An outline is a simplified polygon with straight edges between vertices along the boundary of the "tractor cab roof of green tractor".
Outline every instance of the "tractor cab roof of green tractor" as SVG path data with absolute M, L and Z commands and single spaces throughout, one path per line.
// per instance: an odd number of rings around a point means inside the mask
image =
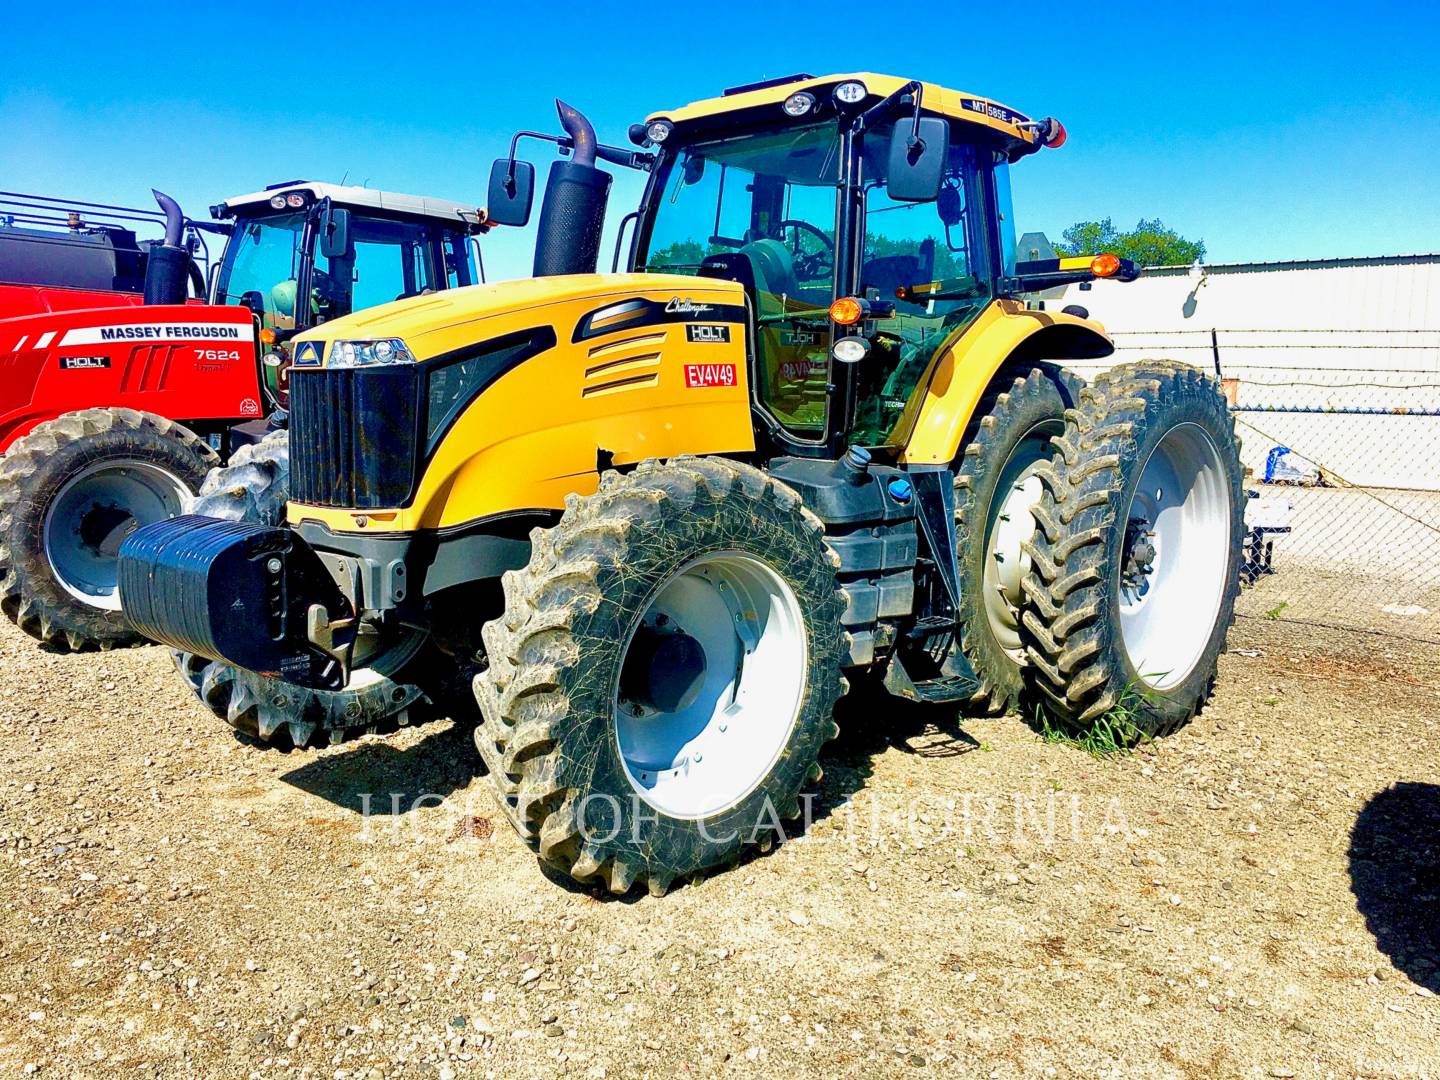
M 358 211 L 411 218 L 425 218 L 473 233 L 481 232 L 481 218 L 478 210 L 472 205 L 432 197 L 389 192 L 363 187 L 302 180 L 297 180 L 269 186 L 263 190 L 232 197 L 210 208 L 212 216 L 219 219 L 306 208 L 323 199 L 329 199 L 333 205 Z
M 802 74 L 727 89 L 719 96 L 652 113 L 646 119 L 646 128 L 653 133 L 657 124 L 666 125 L 686 138 L 737 124 L 766 124 L 813 121 L 824 116 L 873 106 L 910 84 L 919 86 L 923 113 L 963 122 L 994 134 L 1012 158 L 1035 150 L 1045 137 L 1047 121 L 1037 121 L 1006 106 L 986 98 L 925 82 L 916 82 L 892 75 L 860 72 L 817 76 Z

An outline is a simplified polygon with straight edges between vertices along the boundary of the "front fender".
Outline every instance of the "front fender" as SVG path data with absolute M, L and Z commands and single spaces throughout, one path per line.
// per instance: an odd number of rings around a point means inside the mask
M 901 459 L 906 464 L 947 464 L 954 460 L 976 409 L 999 371 L 1005 368 L 1035 362 L 1101 358 L 1113 354 L 1114 344 L 1098 323 L 1062 313 L 1028 310 L 1015 300 L 1000 300 L 990 305 L 956 342 L 937 357 L 929 373 Z

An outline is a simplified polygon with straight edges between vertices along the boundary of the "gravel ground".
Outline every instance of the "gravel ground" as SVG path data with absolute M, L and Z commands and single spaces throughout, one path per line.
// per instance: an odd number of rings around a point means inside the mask
M 1440 850 L 1440 688 L 1433 647 L 1247 619 L 1235 628 L 1213 706 L 1184 732 L 1125 759 L 1101 761 L 1041 740 L 1015 717 L 973 721 L 891 704 L 848 705 L 808 836 L 665 898 L 603 898 L 547 879 L 495 812 L 467 735 L 444 723 L 314 754 L 266 753 L 236 740 L 191 699 L 158 647 L 89 656 L 50 655 L 2 623 L 0 628 L 0 1075 L 400 1077 L 713 1074 L 1184 1077 L 1440 1077 Z

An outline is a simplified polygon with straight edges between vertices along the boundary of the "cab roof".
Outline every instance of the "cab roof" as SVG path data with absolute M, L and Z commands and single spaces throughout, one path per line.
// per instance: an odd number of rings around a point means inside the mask
M 865 105 L 872 105 L 912 80 L 868 71 L 820 76 L 798 75 L 726 90 L 721 96 L 694 102 L 675 109 L 657 111 L 647 117 L 647 123 L 662 119 L 670 121 L 678 127 L 751 109 L 773 106 L 777 110 L 787 98 L 799 91 L 807 91 L 826 102 L 835 86 L 848 81 L 862 81 L 868 92 Z M 1034 131 L 1019 126 L 1031 122 L 1029 117 L 993 100 L 922 81 L 922 104 L 924 112 L 985 127 L 1018 142 L 1032 146 L 1039 138 Z
M 479 214 L 474 206 L 432 197 L 388 192 L 364 187 L 303 180 L 296 180 L 270 186 L 263 190 L 232 197 L 211 208 L 212 215 L 218 218 L 234 216 L 240 210 L 268 204 L 277 195 L 300 192 L 307 196 L 307 203 L 328 197 L 335 205 L 363 211 L 379 211 L 385 213 L 438 220 L 452 227 L 459 224 L 471 232 L 479 229 Z

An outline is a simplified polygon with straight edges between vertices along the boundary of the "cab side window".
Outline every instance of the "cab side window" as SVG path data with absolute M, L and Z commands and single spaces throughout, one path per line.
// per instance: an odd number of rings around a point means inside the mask
M 878 447 L 898 439 L 900 422 L 936 355 L 990 300 L 984 275 L 976 264 L 978 247 L 971 204 L 976 188 L 977 169 L 975 148 L 965 144 L 952 145 L 948 171 L 939 199 L 924 204 L 891 201 L 882 183 L 867 189 L 861 285 L 867 297 L 895 303 L 895 316 L 882 322 L 875 344 L 877 354 L 865 365 L 857 398 L 855 441 Z

